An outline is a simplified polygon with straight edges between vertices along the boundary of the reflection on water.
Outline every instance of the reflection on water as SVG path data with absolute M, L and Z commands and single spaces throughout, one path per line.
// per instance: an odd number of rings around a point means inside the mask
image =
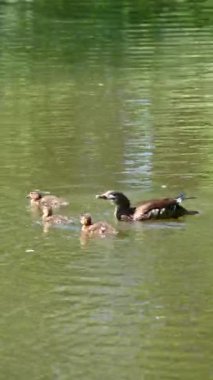
M 1 295 L 0 359 L 2 378 L 15 379 L 112 379 L 210 379 L 212 375 L 211 361 L 212 353 L 211 337 L 212 281 L 211 218 L 213 143 L 212 121 L 213 73 L 211 10 L 202 2 L 168 2 L 167 7 L 154 6 L 152 2 L 98 2 L 95 6 L 82 1 L 53 3 L 39 2 L 1 2 L 0 7 L 0 78 L 1 108 L 0 149 L 1 171 L 0 204 L 2 217 L 0 221 L 1 251 L 0 261 Z M 182 191 L 196 199 L 186 201 L 186 208 L 200 210 L 200 215 L 175 222 L 124 224 L 113 220 L 113 208 L 95 199 L 95 194 L 108 189 L 123 190 L 135 205 L 140 200 L 160 196 L 175 196 Z M 71 205 L 59 213 L 73 217 L 76 222 L 72 228 L 52 228 L 44 234 L 40 216 L 31 214 L 25 195 L 34 188 L 44 189 L 67 199 Z M 118 236 L 108 239 L 90 239 L 82 244 L 78 215 L 88 212 L 94 215 L 94 220 L 105 220 L 119 230 Z

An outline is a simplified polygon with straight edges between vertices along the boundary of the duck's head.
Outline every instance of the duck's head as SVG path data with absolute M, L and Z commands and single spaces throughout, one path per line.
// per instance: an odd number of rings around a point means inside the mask
M 29 194 L 28 193 L 26 197 L 30 199 L 31 200 L 36 201 L 42 198 L 43 195 L 42 192 L 41 192 L 38 190 L 33 190 L 35 191 L 31 191 Z
M 84 214 L 80 216 L 80 223 L 84 226 L 88 226 L 92 225 L 92 218 L 90 214 Z
M 110 190 L 102 194 L 96 195 L 96 199 L 98 199 L 111 200 L 114 204 L 123 208 L 129 208 L 130 206 L 130 202 L 128 198 L 122 193 L 121 192 L 113 191 Z

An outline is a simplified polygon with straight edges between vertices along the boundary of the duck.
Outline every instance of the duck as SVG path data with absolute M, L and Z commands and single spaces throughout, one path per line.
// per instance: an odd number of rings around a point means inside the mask
M 90 214 L 87 213 L 80 216 L 80 222 L 82 225 L 82 230 L 81 228 L 82 233 L 86 234 L 90 236 L 99 236 L 104 237 L 107 235 L 116 235 L 118 232 L 109 224 L 107 222 L 101 221 L 94 223 L 93 224 L 92 218 Z
M 74 221 L 66 216 L 61 215 L 53 214 L 53 209 L 48 203 L 44 204 L 46 203 L 42 204 L 42 220 L 43 224 L 54 225 L 56 225 L 61 224 L 59 225 L 68 224 L 74 223 L 72 222 Z
M 30 205 L 35 208 L 40 209 L 42 209 L 42 205 L 44 204 L 48 205 L 47 204 L 53 208 L 56 209 L 60 207 L 68 206 L 69 204 L 69 202 L 68 202 L 62 198 L 55 196 L 56 195 L 46 194 L 44 193 L 39 190 L 33 190 L 26 196 L 29 200 L 30 198 Z
M 168 198 L 156 199 L 148 200 L 143 202 L 137 206 L 132 207 L 129 199 L 122 192 L 114 191 L 109 190 L 102 194 L 96 195 L 96 199 L 111 200 L 115 206 L 115 210 L 114 214 L 116 218 L 120 221 L 145 221 L 155 219 L 169 219 L 171 218 L 176 219 L 183 216 L 188 215 L 194 215 L 200 213 L 197 211 L 193 211 L 185 209 L 181 204 L 182 201 L 186 199 L 191 199 L 195 197 L 186 197 L 183 192 L 175 198 Z

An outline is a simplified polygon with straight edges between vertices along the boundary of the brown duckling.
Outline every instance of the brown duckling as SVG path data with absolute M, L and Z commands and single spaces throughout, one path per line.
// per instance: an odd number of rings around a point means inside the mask
M 54 215 L 53 212 L 53 208 L 48 204 L 44 204 L 46 203 L 42 204 L 42 220 L 44 224 L 46 223 L 50 225 L 56 225 L 61 224 L 59 225 L 65 224 L 69 224 L 73 223 L 72 219 L 69 219 L 68 217 L 60 215 Z
M 90 236 L 99 236 L 104 237 L 107 235 L 115 235 L 118 233 L 111 225 L 106 222 L 101 221 L 94 223 L 93 224 L 92 218 L 90 214 L 85 214 L 80 217 L 80 221 L 82 225 L 82 232 L 87 234 Z
M 33 190 L 35 191 L 31 191 L 27 196 L 30 200 L 30 205 L 39 209 L 42 209 L 42 206 L 45 202 L 46 206 L 47 204 L 53 208 L 57 208 L 70 205 L 69 204 L 69 203 L 62 198 L 60 198 L 56 196 L 48 194 L 46 194 L 38 190 Z
M 184 196 L 184 194 L 180 194 L 177 198 L 167 198 L 150 200 L 142 202 L 141 204 L 135 207 L 132 207 L 129 200 L 123 193 L 115 191 L 108 191 L 104 193 L 96 196 L 96 198 L 110 200 L 115 204 L 115 215 L 118 220 L 131 221 L 144 221 L 152 219 L 159 219 L 178 218 L 185 215 L 193 215 L 198 213 L 198 211 L 190 211 L 181 206 L 181 202 L 185 199 L 190 199 Z

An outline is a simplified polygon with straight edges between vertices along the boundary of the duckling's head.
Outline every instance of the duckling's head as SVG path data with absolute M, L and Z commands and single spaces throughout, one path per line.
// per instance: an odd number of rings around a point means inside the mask
M 80 223 L 84 226 L 88 226 L 92 225 L 92 218 L 90 214 L 84 214 L 80 216 Z
M 121 192 L 113 191 L 112 192 L 111 190 L 99 195 L 96 195 L 96 199 L 101 199 L 110 200 L 116 205 L 123 208 L 129 208 L 130 206 L 130 202 L 128 198 L 122 193 Z
M 38 190 L 33 190 L 35 191 L 31 191 L 29 194 L 28 193 L 26 197 L 34 201 L 36 201 L 40 200 L 43 196 L 43 194 Z

